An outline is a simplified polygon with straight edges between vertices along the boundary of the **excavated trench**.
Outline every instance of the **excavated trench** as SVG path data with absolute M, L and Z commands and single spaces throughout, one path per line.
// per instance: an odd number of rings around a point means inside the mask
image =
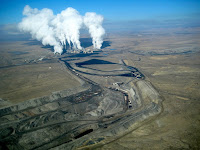
M 67 61 L 60 58 L 59 60 L 64 62 L 66 66 L 71 72 L 72 74 L 85 81 L 89 88 L 68 96 L 56 99 L 48 103 L 48 98 L 47 98 L 41 102 L 43 103 L 32 106 L 33 102 L 27 103 L 31 105 L 23 108 L 25 109 L 12 111 L 13 108 L 21 108 L 20 106 L 12 107 L 1 110 L 2 114 L 0 119 L 5 121 L 3 126 L 0 125 L 1 132 L 0 133 L 0 141 L 3 145 L 4 149 L 10 149 L 14 147 L 17 149 L 48 149 L 52 148 L 63 149 L 76 149 L 77 147 L 92 146 L 107 140 L 108 143 L 107 137 L 113 139 L 117 138 L 125 133 L 129 132 L 131 126 L 138 121 L 144 120 L 150 116 L 153 116 L 161 112 L 161 103 L 159 97 L 155 91 L 151 91 L 151 87 L 149 83 L 142 80 L 145 77 L 136 68 L 124 65 L 130 72 L 130 74 L 121 74 L 120 77 L 131 77 L 138 80 L 135 84 L 140 85 L 134 87 L 139 89 L 135 91 L 138 99 L 134 99 L 133 104 L 137 104 L 139 100 L 144 105 L 135 105 L 135 107 L 128 108 L 127 103 L 124 98 L 124 92 L 103 87 L 94 81 L 84 76 L 85 72 L 81 72 L 72 67 Z M 109 62 L 101 60 L 92 59 L 91 61 L 78 63 L 79 67 L 92 63 L 95 64 L 106 64 L 104 63 L 113 64 Z M 133 75 L 136 71 L 141 76 L 139 77 Z M 153 95 L 154 94 L 153 100 L 151 99 L 145 100 Z M 143 92 L 139 93 L 137 92 L 143 89 Z M 127 98 L 131 96 L 126 93 Z M 13 140 L 14 136 L 18 139 Z M 141 96 L 142 94 L 147 97 L 148 98 Z M 127 109 L 123 109 L 126 105 Z
M 74 137 L 74 139 L 77 139 L 81 137 L 91 133 L 92 131 L 93 133 L 93 129 L 89 129 L 85 131 Z

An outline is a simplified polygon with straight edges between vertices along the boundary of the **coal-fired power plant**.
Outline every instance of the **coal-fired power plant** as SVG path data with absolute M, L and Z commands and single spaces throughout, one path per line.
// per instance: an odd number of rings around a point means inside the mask
M 35 39 L 41 41 L 43 45 L 49 45 L 54 47 L 54 53 L 58 53 L 62 54 L 63 52 L 64 47 L 68 44 L 69 48 L 72 49 L 79 51 L 77 50 L 82 50 L 81 44 L 79 38 L 80 40 L 80 29 L 87 29 L 89 32 L 91 36 L 94 49 L 100 49 L 102 45 L 105 32 L 104 28 L 102 26 L 103 21 L 104 17 L 93 12 L 88 12 L 83 16 L 80 15 L 78 11 L 73 8 L 70 7 L 62 11 L 60 14 L 54 15 L 52 10 L 47 8 L 41 9 L 43 10 L 39 10 L 36 8 L 31 8 L 30 6 L 26 5 L 24 9 L 23 14 L 25 16 L 19 24 L 18 26 L 21 32 L 27 32 L 31 34 L 33 39 Z

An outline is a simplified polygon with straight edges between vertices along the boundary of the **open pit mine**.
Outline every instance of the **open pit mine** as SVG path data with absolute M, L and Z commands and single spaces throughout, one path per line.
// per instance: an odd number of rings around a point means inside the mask
M 160 95 L 140 71 L 136 68 L 127 65 L 126 60 L 120 59 L 116 61 L 110 61 L 88 57 L 77 59 L 74 55 L 73 57 L 62 55 L 57 58 L 60 64 L 70 73 L 73 78 L 79 82 L 81 86 L 78 87 L 52 93 L 52 95 L 32 99 L 7 107 L 1 108 L 0 111 L 0 144 L 5 148 L 18 150 L 27 149 L 35 149 L 39 150 L 52 149 L 79 149 L 96 148 L 117 139 L 150 121 L 161 113 L 162 109 L 162 100 Z M 64 80 L 62 84 L 66 84 Z M 44 59 L 41 61 L 48 61 Z

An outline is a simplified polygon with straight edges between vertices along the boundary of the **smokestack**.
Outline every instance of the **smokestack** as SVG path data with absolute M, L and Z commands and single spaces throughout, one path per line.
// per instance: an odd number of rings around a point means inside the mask
M 103 18 L 102 16 L 98 15 L 95 13 L 86 13 L 84 17 L 81 16 L 78 11 L 73 8 L 70 7 L 62 11 L 60 14 L 54 15 L 52 10 L 47 8 L 41 9 L 43 10 L 39 10 L 36 8 L 32 9 L 30 6 L 26 5 L 24 9 L 23 14 L 25 16 L 19 24 L 19 29 L 22 31 L 27 32 L 31 34 L 33 39 L 35 39 L 41 41 L 43 45 L 49 45 L 54 47 L 54 53 L 60 53 L 60 55 L 63 51 L 63 47 L 67 48 L 66 47 L 67 42 L 71 50 L 71 45 L 74 50 L 80 49 L 81 50 L 82 48 L 80 42 L 80 29 L 84 27 L 84 25 L 87 27 L 89 31 L 92 38 L 94 48 L 99 49 L 101 48 L 103 41 L 103 36 L 105 33 L 105 31 L 102 26 Z

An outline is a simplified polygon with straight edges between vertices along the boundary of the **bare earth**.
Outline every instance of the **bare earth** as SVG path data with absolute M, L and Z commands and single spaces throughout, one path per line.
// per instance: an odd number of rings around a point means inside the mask
M 105 143 L 95 147 L 96 149 L 109 150 L 136 149 L 140 150 L 153 149 L 200 149 L 200 61 L 200 28 L 196 28 L 182 28 L 160 29 L 154 29 L 138 33 L 124 33 L 118 34 L 110 32 L 104 40 L 108 43 L 103 46 L 102 52 L 88 56 L 80 57 L 76 56 L 71 58 L 66 54 L 59 56 L 53 54 L 51 48 L 45 47 L 34 41 L 9 42 L 11 43 L 1 42 L 0 71 L 0 89 L 1 107 L 5 107 L 34 98 L 50 95 L 52 92 L 66 90 L 75 89 L 83 86 L 83 81 L 69 71 L 64 64 L 57 59 L 62 57 L 68 61 L 73 65 L 78 62 L 87 61 L 93 59 L 99 59 L 114 63 L 103 65 L 85 65 L 86 68 L 79 68 L 75 66 L 74 68 L 89 74 L 80 73 L 80 75 L 85 77 L 96 83 L 106 87 L 117 81 L 126 82 L 131 85 L 132 79 L 128 77 L 124 80 L 121 76 L 109 77 L 113 73 L 103 76 L 102 70 L 106 72 L 112 71 L 119 72 L 123 70 L 122 59 L 126 65 L 135 67 L 144 74 L 145 78 L 158 92 L 163 100 L 162 105 L 162 112 L 157 116 L 138 126 L 124 135 Z M 100 96 L 89 102 L 78 105 L 71 110 L 72 106 L 64 103 L 70 112 L 83 114 L 87 110 L 97 107 L 97 104 L 93 105 L 95 99 L 99 103 L 98 108 L 105 109 L 104 113 L 111 114 L 116 110 L 120 112 L 124 109 L 121 101 L 111 101 L 112 97 L 116 99 L 124 96 L 105 90 L 102 95 L 111 93 L 109 98 L 103 100 Z M 28 145 L 26 140 L 21 140 L 20 144 L 29 149 L 34 148 L 35 143 Z M 119 102 L 119 108 L 114 108 L 110 110 L 106 108 L 108 100 L 111 106 Z M 57 149 L 66 148 L 67 142 L 63 140 Z M 41 149 L 47 145 L 46 149 L 56 148 L 50 144 L 39 145 Z M 101 112 L 91 111 L 86 115 L 99 115 Z M 102 74 L 97 77 L 90 74 L 97 73 L 99 69 Z M 69 123 L 69 129 L 75 126 Z M 28 138 L 29 134 L 25 134 L 24 139 Z M 77 112 L 72 112 L 77 109 Z M 68 117 L 73 119 L 73 116 Z M 37 130 L 35 133 L 41 131 Z
M 128 43 L 127 46 L 123 45 L 128 54 L 124 53 L 117 56 L 127 59 L 128 65 L 134 66 L 144 73 L 149 80 L 164 98 L 163 107 L 164 109 L 160 116 L 147 124 L 131 132 L 118 140 L 115 141 L 100 148 L 101 149 L 114 149 L 118 150 L 125 149 L 188 149 L 199 149 L 200 147 L 200 90 L 200 39 L 199 29 L 195 29 L 191 31 L 185 30 L 185 32 L 192 33 L 187 35 L 186 34 L 176 35 L 171 29 L 166 35 L 152 34 L 144 36 L 142 34 L 138 37 L 134 37 L 127 39 L 130 41 L 135 42 L 135 41 L 139 42 L 135 46 Z M 168 53 L 168 51 L 179 48 L 181 52 L 185 47 L 185 50 L 191 49 L 196 46 L 198 50 L 194 52 L 186 54 L 183 53 L 179 54 Z M 159 54 L 165 52 L 169 54 L 164 55 L 158 55 L 144 54 L 148 52 L 154 52 Z M 122 40 L 127 40 L 124 36 L 122 39 L 117 39 L 113 42 L 117 45 L 116 41 L 126 43 Z M 118 47 L 113 44 L 112 47 Z M 143 50 L 142 54 L 139 50 Z M 135 52 L 132 55 L 131 52 Z

